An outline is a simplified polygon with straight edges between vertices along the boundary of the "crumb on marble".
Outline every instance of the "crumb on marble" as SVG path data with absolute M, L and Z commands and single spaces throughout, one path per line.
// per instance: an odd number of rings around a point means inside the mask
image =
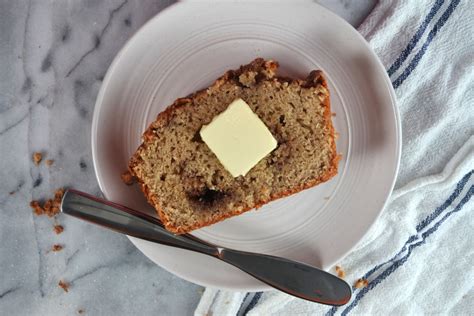
M 60 188 L 55 191 L 54 199 L 49 199 L 41 206 L 39 202 L 34 200 L 30 202 L 30 206 L 33 210 L 35 214 L 39 216 L 44 214 L 48 216 L 48 217 L 52 217 L 56 215 L 60 212 L 60 207 L 62 198 L 64 194 L 64 188 Z
M 33 210 L 34 214 L 38 216 L 44 214 L 44 210 L 43 208 L 38 201 L 34 200 L 30 202 L 30 206 Z
M 336 113 L 332 112 L 334 113 L 331 113 L 332 117 L 336 117 Z
M 59 213 L 59 207 L 55 201 L 56 200 L 50 199 L 48 199 L 43 206 L 44 212 L 48 217 L 53 217 Z
M 354 287 L 360 289 L 360 288 L 367 287 L 368 285 L 368 281 L 365 279 L 362 278 L 358 279 L 354 285 Z
M 43 208 L 46 215 L 50 216 L 51 212 L 52 212 L 51 210 L 53 202 L 52 199 L 49 199 L 44 203 Z
M 127 185 L 132 185 L 135 181 L 135 180 L 131 173 L 127 169 L 127 171 L 121 174 L 121 178 L 123 182 Z
M 62 198 L 64 194 L 64 188 L 58 188 L 55 192 L 54 202 L 55 201 L 57 203 L 61 203 Z
M 60 212 L 60 207 L 63 195 L 64 195 L 64 189 L 62 188 L 60 188 L 55 191 L 54 199 L 49 201 L 51 201 L 51 209 L 49 213 L 47 213 L 49 217 L 53 217 L 54 216 Z
M 58 286 L 64 290 L 66 292 L 70 291 L 69 290 L 69 284 L 63 280 L 60 280 L 58 284 Z
M 53 253 L 54 252 L 58 252 L 61 251 L 64 247 L 62 245 L 58 244 L 54 244 L 52 248 Z
M 42 159 L 42 153 L 40 152 L 37 152 L 33 153 L 33 160 L 34 164 L 38 166 Z
M 341 135 L 337 132 L 335 132 L 334 134 L 334 138 L 336 141 L 339 137 Z
M 56 234 L 60 234 L 64 231 L 64 227 L 61 225 L 54 225 L 53 229 Z
M 84 309 L 80 309 L 76 312 L 78 312 L 78 314 L 84 314 L 85 310 L 84 312 Z
M 54 161 L 53 159 L 47 159 L 45 162 L 45 163 L 48 167 L 52 165 L 53 165 Z
M 337 265 L 336 265 L 335 269 L 338 277 L 341 278 L 345 278 L 346 274 L 344 270 L 343 270 L 341 266 Z

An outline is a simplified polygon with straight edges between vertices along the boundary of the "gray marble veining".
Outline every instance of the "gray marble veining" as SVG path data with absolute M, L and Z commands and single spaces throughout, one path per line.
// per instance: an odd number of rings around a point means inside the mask
M 158 267 L 138 251 L 124 236 L 60 215 L 56 221 L 66 228 L 60 236 L 53 233 L 53 219 L 34 216 L 28 205 L 30 200 L 49 197 L 56 188 L 69 186 L 95 194 L 100 194 L 93 170 L 90 145 L 90 127 L 95 99 L 106 71 L 117 52 L 139 27 L 173 1 L 139 0 L 65 0 L 2 0 L 0 4 L 0 140 L 0 272 L 0 315 L 74 315 L 82 308 L 87 315 L 126 315 L 130 314 L 151 315 L 187 315 L 192 313 L 199 300 L 201 288 L 177 277 Z M 375 1 L 319 0 L 354 25 L 360 23 L 374 5 Z M 48 167 L 43 163 L 35 167 L 30 156 L 37 151 L 43 152 L 45 159 L 54 159 L 54 164 Z M 71 284 L 67 294 L 58 285 L 60 279 Z M 53 244 L 61 244 L 65 248 L 59 252 L 50 251 Z

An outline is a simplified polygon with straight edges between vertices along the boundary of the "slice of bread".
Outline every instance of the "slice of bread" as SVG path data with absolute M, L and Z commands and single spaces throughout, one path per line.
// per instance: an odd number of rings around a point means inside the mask
M 336 174 L 339 157 L 336 152 L 334 128 L 332 124 L 328 88 L 321 71 L 312 71 L 305 80 L 276 77 L 278 63 L 258 58 L 251 63 L 226 73 L 208 88 L 176 101 L 157 117 L 144 133 L 143 142 L 130 160 L 129 169 L 138 180 L 147 199 L 157 210 L 162 221 L 168 230 L 180 234 L 224 220 L 274 200 L 297 192 L 328 180 Z M 278 142 L 278 147 L 263 159 L 244 176 L 234 178 L 221 164 L 215 155 L 201 139 L 199 132 L 202 126 L 209 123 L 218 114 L 224 111 L 230 103 L 238 98 L 243 99 L 267 126 Z

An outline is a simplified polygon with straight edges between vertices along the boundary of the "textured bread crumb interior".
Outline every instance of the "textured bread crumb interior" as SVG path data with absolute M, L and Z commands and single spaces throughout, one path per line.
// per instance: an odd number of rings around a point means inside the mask
M 228 72 L 210 87 L 187 98 L 179 99 L 153 122 L 144 135 L 144 141 L 130 161 L 130 169 L 140 182 L 145 195 L 158 212 L 167 229 L 177 233 L 183 233 L 221 220 L 327 180 L 336 174 L 338 157 L 336 151 L 329 102 L 329 92 L 321 72 L 313 70 L 305 81 L 275 77 L 275 72 L 278 65 L 274 62 L 258 59 L 248 65 L 243 66 L 238 70 Z M 263 159 L 244 176 L 234 177 L 224 168 L 210 149 L 200 138 L 199 133 L 202 126 L 210 123 L 215 116 L 225 110 L 229 104 L 237 98 L 242 98 L 267 126 L 278 142 L 277 148 Z

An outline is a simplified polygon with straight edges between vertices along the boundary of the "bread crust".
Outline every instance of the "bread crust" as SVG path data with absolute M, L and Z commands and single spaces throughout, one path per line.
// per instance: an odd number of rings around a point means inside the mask
M 332 114 L 329 93 L 323 102 L 324 108 L 324 117 L 330 130 L 330 138 L 333 156 L 329 167 L 327 171 L 322 177 L 314 179 L 291 189 L 280 193 L 271 195 L 268 199 L 259 201 L 250 207 L 217 216 L 208 221 L 203 221 L 198 224 L 186 226 L 174 226 L 162 208 L 160 207 L 159 198 L 149 190 L 147 186 L 134 170 L 136 166 L 142 162 L 140 151 L 146 149 L 148 141 L 152 140 L 158 128 L 164 127 L 168 124 L 176 110 L 185 106 L 192 106 L 194 98 L 207 93 L 207 89 L 216 89 L 223 84 L 231 81 L 240 85 L 239 76 L 246 72 L 268 73 L 268 76 L 257 78 L 257 82 L 267 80 L 277 80 L 283 82 L 296 82 L 305 88 L 315 87 L 321 84 L 329 91 L 326 79 L 320 70 L 311 71 L 304 81 L 300 80 L 274 76 L 279 64 L 274 61 L 267 61 L 259 57 L 249 64 L 242 66 L 237 70 L 229 70 L 222 76 L 215 81 L 210 87 L 196 92 L 185 98 L 180 98 L 158 115 L 155 121 L 151 123 L 143 135 L 143 142 L 131 158 L 129 164 L 129 170 L 137 179 L 142 191 L 150 204 L 157 210 L 158 214 L 166 229 L 176 234 L 184 234 L 196 229 L 210 225 L 259 207 L 270 202 L 299 192 L 327 181 L 336 175 L 338 170 L 338 163 L 341 157 L 336 151 L 335 137 L 335 133 L 331 118 Z

